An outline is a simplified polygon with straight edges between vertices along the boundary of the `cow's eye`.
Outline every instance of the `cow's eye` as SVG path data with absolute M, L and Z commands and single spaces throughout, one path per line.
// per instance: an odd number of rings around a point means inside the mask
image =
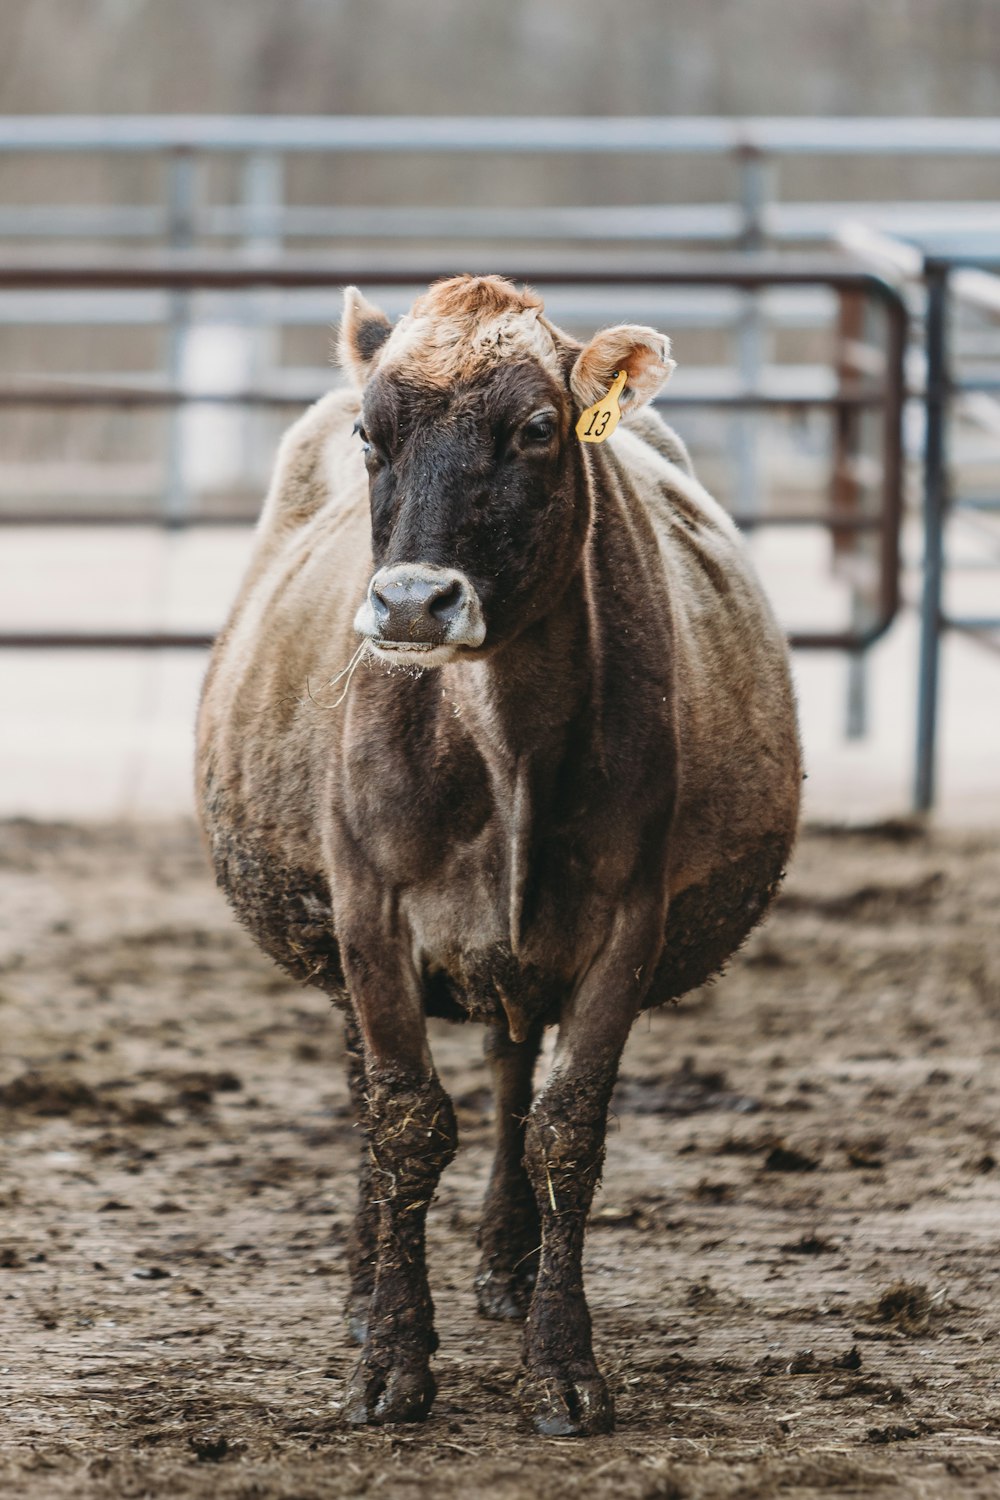
M 371 446 L 367 431 L 360 419 L 355 422 L 352 430 L 360 439 L 366 454 L 370 451 Z
M 552 439 L 556 431 L 556 420 L 555 415 L 547 412 L 533 415 L 521 428 L 521 437 L 523 442 L 530 445 L 544 445 Z

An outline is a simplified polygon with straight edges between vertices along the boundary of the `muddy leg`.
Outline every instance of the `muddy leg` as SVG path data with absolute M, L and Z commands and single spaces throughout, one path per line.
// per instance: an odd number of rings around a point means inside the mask
M 377 976 L 373 967 L 361 965 L 352 992 L 363 1037 L 371 1191 L 379 1211 L 374 1281 L 363 1353 L 348 1385 L 343 1411 L 351 1424 L 420 1421 L 427 1415 L 436 1392 L 429 1359 L 437 1345 L 425 1255 L 425 1219 L 442 1171 L 455 1154 L 457 1135 L 453 1110 L 433 1068 L 427 1043 L 422 998 L 405 974 Z
M 345 1023 L 345 1041 L 348 1064 L 348 1082 L 351 1100 L 361 1139 L 357 1205 L 347 1245 L 350 1288 L 345 1308 L 349 1331 L 355 1342 L 363 1345 L 367 1333 L 369 1306 L 374 1288 L 379 1214 L 373 1190 L 368 1125 L 368 1104 L 362 1039 L 356 1016 L 349 1010 Z
M 524 1332 L 523 1355 L 524 1371 L 518 1392 L 524 1412 L 538 1433 L 553 1436 L 593 1435 L 613 1429 L 613 1403 L 593 1357 L 590 1317 L 582 1284 L 582 1254 L 586 1220 L 603 1165 L 607 1111 L 622 1049 L 640 1003 L 639 972 L 652 972 L 645 949 L 633 941 L 623 948 L 626 960 L 595 965 L 562 1022 L 551 1077 L 532 1108 L 527 1124 L 525 1161 L 541 1216 L 542 1238 L 538 1276 Z
M 540 1026 L 523 1042 L 511 1042 L 505 1024 L 498 1023 L 487 1030 L 484 1049 L 491 1066 L 495 1103 L 495 1157 L 484 1202 L 479 1241 L 482 1253 L 475 1283 L 479 1311 L 490 1319 L 520 1319 L 525 1317 L 537 1274 L 540 1222 L 534 1193 L 523 1163 L 525 1123 L 532 1101 L 532 1076 L 543 1032 Z

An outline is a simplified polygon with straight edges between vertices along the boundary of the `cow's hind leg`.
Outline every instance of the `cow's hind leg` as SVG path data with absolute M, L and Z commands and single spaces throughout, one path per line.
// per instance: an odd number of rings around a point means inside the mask
M 524 1165 L 525 1122 L 532 1102 L 532 1078 L 543 1032 L 540 1024 L 523 1042 L 511 1042 L 505 1023 L 497 1022 L 486 1031 L 485 1052 L 491 1066 L 495 1103 L 495 1158 L 484 1202 L 479 1241 L 482 1252 L 475 1283 L 479 1312 L 491 1319 L 521 1319 L 526 1315 L 537 1274 L 540 1236 L 540 1221 L 535 1196 Z
M 373 1185 L 368 1126 L 368 1099 L 362 1039 L 354 1010 L 348 1012 L 344 1032 L 348 1066 L 348 1084 L 356 1123 L 361 1136 L 361 1144 L 356 1211 L 347 1244 L 347 1251 L 350 1285 L 345 1311 L 350 1334 L 356 1342 L 363 1345 L 367 1334 L 370 1301 L 374 1290 L 379 1214 Z

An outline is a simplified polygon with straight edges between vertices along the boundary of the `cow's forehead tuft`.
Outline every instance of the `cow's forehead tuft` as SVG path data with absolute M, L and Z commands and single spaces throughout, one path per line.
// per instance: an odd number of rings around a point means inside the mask
M 412 311 L 414 316 L 460 317 L 485 318 L 496 317 L 506 312 L 541 311 L 543 304 L 538 295 L 529 288 L 520 288 L 505 278 L 493 275 L 481 276 L 464 275 L 436 282 L 415 302 Z
M 486 373 L 490 367 L 512 360 L 534 359 L 553 375 L 559 376 L 561 367 L 551 325 L 542 317 L 543 303 L 533 291 L 518 288 L 499 276 L 455 278 L 435 284 L 415 302 L 412 311 L 395 326 L 378 364 L 381 371 L 401 374 L 416 382 L 441 387 Z

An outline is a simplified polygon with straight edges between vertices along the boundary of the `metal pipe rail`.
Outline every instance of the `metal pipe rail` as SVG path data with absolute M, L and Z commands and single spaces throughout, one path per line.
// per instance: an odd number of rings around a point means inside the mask
M 479 116 L 307 116 L 144 115 L 68 116 L 0 116 L 0 151 L 128 152 L 185 151 L 239 152 L 419 152 L 540 154 L 563 152 L 596 154 L 685 152 L 693 154 L 812 155 L 1000 155 L 1000 122 L 991 117 L 862 117 L 846 118 L 669 116 L 665 117 Z
M 924 565 L 920 612 L 920 643 L 914 795 L 914 807 L 926 812 L 934 805 L 937 775 L 937 730 L 941 640 L 945 630 L 959 630 L 987 644 L 996 645 L 989 635 L 1000 630 L 1000 613 L 988 617 L 951 615 L 943 608 L 943 590 L 946 567 L 945 533 L 949 516 L 964 508 L 1000 510 L 1000 496 L 992 503 L 952 495 L 949 479 L 948 432 L 950 410 L 956 397 L 997 388 L 993 379 L 961 379 L 954 376 L 950 337 L 950 316 L 958 279 L 969 270 L 1000 273 L 1000 257 L 959 253 L 923 255 L 923 274 L 927 288 L 926 337 L 926 422 L 924 460 Z
M 824 404 L 847 409 L 861 403 L 882 413 L 881 503 L 877 517 L 822 512 L 811 518 L 815 524 L 830 526 L 837 535 L 874 531 L 880 541 L 876 618 L 868 627 L 839 631 L 800 631 L 789 635 L 792 646 L 857 651 L 867 648 L 888 628 L 899 606 L 899 537 L 902 503 L 902 421 L 907 312 L 898 290 L 875 274 L 834 261 L 791 261 L 767 255 L 732 255 L 690 260 L 660 258 L 608 267 L 606 262 L 536 262 L 506 268 L 505 275 L 537 285 L 632 287 L 733 287 L 750 292 L 776 286 L 823 286 L 876 303 L 884 310 L 887 331 L 883 379 L 873 383 L 869 375 Z M 177 256 L 132 262 L 98 260 L 82 263 L 0 263 L 0 288 L 133 288 L 137 286 L 182 291 L 212 288 L 237 291 L 278 287 L 334 287 L 355 279 L 382 286 L 421 285 L 457 270 L 450 266 L 371 262 L 359 267 L 328 259 L 281 260 L 250 263 Z M 205 647 L 211 638 L 202 632 L 0 632 L 0 647 Z M 773 398 L 749 391 L 744 394 L 761 407 L 788 406 L 788 398 Z M 133 393 L 111 390 L 96 393 L 110 404 Z M 180 391 L 142 392 L 142 397 L 180 399 Z M 711 407 L 719 400 L 705 394 L 690 403 Z M 803 524 L 798 515 L 789 523 Z M 779 516 L 767 522 L 781 525 Z

